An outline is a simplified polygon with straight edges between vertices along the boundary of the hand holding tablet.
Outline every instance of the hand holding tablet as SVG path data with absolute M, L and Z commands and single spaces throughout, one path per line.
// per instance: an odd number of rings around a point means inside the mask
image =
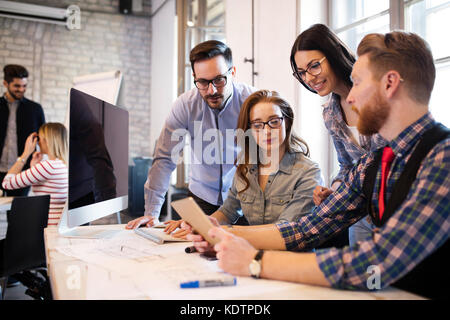
M 184 199 L 178 200 L 171 203 L 172 206 L 182 218 L 184 220 L 192 226 L 193 230 L 197 231 L 202 237 L 212 245 L 214 245 L 219 242 L 219 239 L 215 239 L 211 238 L 208 234 L 209 229 L 213 228 L 214 226 L 207 216 L 205 215 L 203 211 L 194 200 L 192 197 L 189 197 Z

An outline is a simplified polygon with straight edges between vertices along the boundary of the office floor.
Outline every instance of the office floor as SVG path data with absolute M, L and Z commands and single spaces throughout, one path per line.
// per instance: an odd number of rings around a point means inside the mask
M 18 285 L 7 289 L 6 288 L 4 300 L 33 300 L 33 298 L 25 294 L 26 287 L 21 284 Z M 117 215 L 113 214 L 91 222 L 91 224 L 98 225 L 113 224 L 117 224 Z M 0 215 L 0 235 L 6 232 L 6 222 Z M 133 219 L 133 218 L 123 214 L 120 215 L 122 225 L 128 222 Z

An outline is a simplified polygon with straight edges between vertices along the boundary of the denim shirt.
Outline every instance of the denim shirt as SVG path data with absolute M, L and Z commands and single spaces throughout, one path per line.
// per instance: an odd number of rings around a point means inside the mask
M 245 184 L 243 180 L 235 174 L 232 185 L 228 193 L 227 198 L 222 206 L 218 210 L 224 214 L 231 223 L 235 223 L 240 216 L 244 215 L 250 225 L 256 225 L 295 221 L 300 217 L 310 213 L 314 207 L 313 198 L 313 191 L 316 186 L 322 183 L 321 173 L 318 165 L 314 162 L 299 152 L 292 153 L 286 152 L 283 157 L 280 163 L 278 171 L 270 175 L 264 191 L 260 188 L 258 180 L 258 167 L 256 164 L 250 167 L 247 177 L 250 183 L 248 189 L 241 193 L 237 193 L 244 188 Z

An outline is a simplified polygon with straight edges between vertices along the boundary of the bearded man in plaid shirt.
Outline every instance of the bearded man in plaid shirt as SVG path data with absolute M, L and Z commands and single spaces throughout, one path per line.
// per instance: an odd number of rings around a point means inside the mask
M 448 129 L 437 123 L 429 112 L 428 105 L 433 87 L 436 73 L 432 54 L 426 42 L 417 35 L 403 32 L 392 32 L 387 34 L 369 34 L 361 42 L 358 48 L 358 58 L 352 73 L 353 86 L 347 98 L 359 115 L 358 131 L 366 135 L 378 133 L 389 142 L 386 149 L 365 154 L 350 172 L 339 188 L 308 215 L 295 222 L 253 227 L 212 228 L 209 234 L 222 240 L 212 248 L 201 236 L 192 234 L 188 235 L 200 252 L 215 250 L 219 267 L 230 274 L 289 281 L 345 289 L 367 290 L 379 289 L 392 285 L 432 298 L 448 297 L 448 253 L 450 198 L 450 137 Z M 317 245 L 364 217 L 368 212 L 377 227 L 372 237 L 348 247 L 313 250 Z M 421 158 L 414 155 L 420 148 L 423 154 Z M 371 282 L 375 273 L 380 277 L 377 281 Z

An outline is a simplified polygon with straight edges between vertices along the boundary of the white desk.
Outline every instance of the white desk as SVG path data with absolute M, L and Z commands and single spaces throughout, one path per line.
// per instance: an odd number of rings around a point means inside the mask
M 403 299 L 421 299 L 421 297 L 394 288 L 390 288 L 377 292 L 362 292 L 338 290 L 286 282 L 238 277 L 237 286 L 193 289 L 180 289 L 178 283 L 202 277 L 221 274 L 216 262 L 203 259 L 198 253 L 186 254 L 183 249 L 191 243 L 187 242 L 157 245 L 126 230 L 110 239 L 104 240 L 73 239 L 60 237 L 56 228 L 47 228 L 44 232 L 49 275 L 54 299 L 127 299 L 204 300 L 208 299 L 221 300 L 231 299 L 268 300 L 327 299 L 362 299 L 366 300 Z M 112 225 L 110 226 L 90 226 L 86 228 L 124 229 L 124 225 Z M 135 256 L 124 258 L 121 253 Z M 142 251 L 148 252 L 144 258 Z M 68 251 L 60 252 L 63 247 Z M 76 258 L 76 254 L 84 256 Z M 92 246 L 92 250 L 85 247 Z
M 10 210 L 11 208 L 13 197 L 0 197 L 0 240 L 5 238 L 7 229 L 7 218 L 6 211 Z

